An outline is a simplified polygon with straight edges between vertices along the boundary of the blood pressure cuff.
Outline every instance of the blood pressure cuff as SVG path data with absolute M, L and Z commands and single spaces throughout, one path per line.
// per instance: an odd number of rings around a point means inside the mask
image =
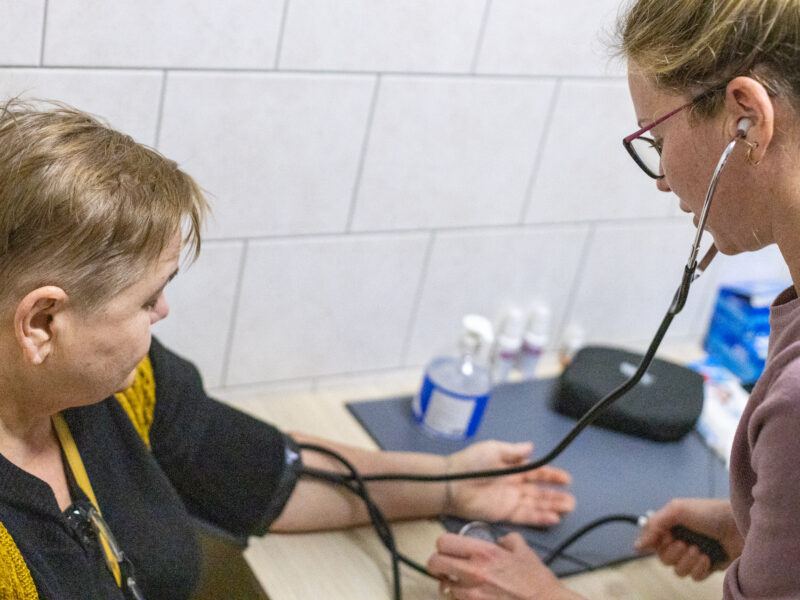
M 593 424 L 601 427 L 660 442 L 679 440 L 694 427 L 701 413 L 703 401 L 703 379 L 701 375 L 685 367 L 655 358 L 644 376 L 628 393 L 607 408 Z M 553 398 L 553 407 L 557 412 L 576 419 L 580 418 L 596 403 L 630 378 L 637 369 L 643 357 L 639 354 L 609 347 L 587 346 L 580 350 L 561 375 L 557 392 Z
M 273 426 L 206 396 L 199 373 L 194 366 L 166 349 L 154 337 L 150 351 L 155 379 L 156 398 L 153 423 L 150 432 L 152 454 L 180 496 L 190 513 L 236 536 L 263 535 L 282 511 L 297 482 L 302 467 L 299 450 L 293 439 Z

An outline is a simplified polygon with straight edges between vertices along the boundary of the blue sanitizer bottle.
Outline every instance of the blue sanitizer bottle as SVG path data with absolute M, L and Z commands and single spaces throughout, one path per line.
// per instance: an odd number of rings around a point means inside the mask
M 446 356 L 434 358 L 426 369 L 421 387 L 412 404 L 415 420 L 436 435 L 456 439 L 464 439 L 473 435 L 477 430 L 491 393 L 491 378 L 489 370 L 479 359 L 481 346 L 492 342 L 493 335 L 491 323 L 486 318 L 479 315 L 466 315 L 463 321 L 464 328 L 459 344 L 459 357 Z

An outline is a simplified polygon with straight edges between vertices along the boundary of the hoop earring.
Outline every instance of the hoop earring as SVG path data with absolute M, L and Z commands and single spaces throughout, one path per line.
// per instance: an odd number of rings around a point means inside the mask
M 743 141 L 747 144 L 748 148 L 746 152 L 746 162 L 752 166 L 756 167 L 762 161 L 753 161 L 752 156 L 752 151 L 758 148 L 758 142 L 752 142 L 745 139 Z

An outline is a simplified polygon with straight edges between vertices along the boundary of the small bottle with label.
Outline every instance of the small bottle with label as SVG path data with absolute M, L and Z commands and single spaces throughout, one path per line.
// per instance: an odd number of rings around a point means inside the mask
M 512 307 L 506 312 L 500 331 L 493 349 L 492 362 L 492 379 L 495 384 L 504 382 L 508 380 L 520 353 L 523 343 L 523 335 L 524 315 L 518 308 Z
M 551 314 L 549 308 L 543 304 L 537 304 L 532 308 L 525 331 L 523 335 L 522 346 L 519 356 L 518 367 L 523 380 L 535 379 L 536 373 L 536 368 L 548 342 Z
M 491 379 L 489 369 L 479 361 L 481 345 L 492 343 L 493 335 L 491 323 L 485 317 L 478 315 L 466 315 L 463 320 L 463 330 L 459 343 L 459 357 L 445 356 L 435 358 L 426 369 L 421 387 L 412 404 L 414 419 L 436 435 L 457 439 L 465 439 L 476 433 L 491 393 Z

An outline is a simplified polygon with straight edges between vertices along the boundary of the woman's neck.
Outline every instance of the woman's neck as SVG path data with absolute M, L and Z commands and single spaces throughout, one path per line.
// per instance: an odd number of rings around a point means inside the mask
M 52 439 L 51 410 L 40 394 L 27 392 L 25 386 L 17 384 L 24 377 L 8 372 L 0 373 L 0 452 L 9 457 L 7 452 L 13 450 L 17 453 L 34 453 L 49 445 Z
M 24 462 L 38 455 L 45 449 L 51 447 L 53 439 L 53 433 L 50 415 L 24 410 L 6 399 L 4 402 L 0 403 L 0 452 L 13 462 L 20 461 Z
M 777 211 L 777 216 L 773 225 L 774 237 L 783 258 L 788 267 L 795 288 L 800 293 L 800 185 L 798 185 L 791 201 L 781 203 L 785 209 Z

